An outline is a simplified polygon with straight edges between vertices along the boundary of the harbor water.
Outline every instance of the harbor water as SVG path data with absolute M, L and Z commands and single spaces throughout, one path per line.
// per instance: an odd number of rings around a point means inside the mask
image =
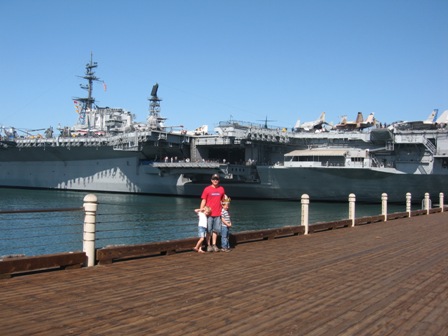
M 197 216 L 194 209 L 199 207 L 201 197 L 194 198 L 104 193 L 94 193 L 98 199 L 96 247 L 112 245 L 124 245 L 163 241 L 194 237 L 197 233 Z M 80 211 L 23 213 L 15 214 L 0 214 L 0 256 L 20 254 L 29 255 L 37 255 L 82 250 L 82 243 L 84 212 Z M 299 225 L 301 220 L 301 201 L 247 200 L 232 199 L 230 210 L 233 226 L 231 231 L 236 232 Z M 8 188 L 0 188 L 0 211 L 15 210 L 73 208 L 82 208 L 84 197 L 89 193 L 83 192 L 44 190 L 28 190 Z M 309 219 L 310 224 L 348 218 L 348 196 L 347 201 L 338 203 L 310 202 Z M 381 214 L 381 204 L 356 204 L 356 217 L 368 216 Z M 405 211 L 404 200 L 402 205 L 388 205 L 388 213 Z

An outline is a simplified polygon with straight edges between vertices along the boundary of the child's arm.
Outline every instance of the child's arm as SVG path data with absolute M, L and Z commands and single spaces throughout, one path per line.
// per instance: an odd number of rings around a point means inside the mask
M 230 222 L 227 222 L 227 221 L 222 218 L 224 217 L 221 217 L 221 219 L 222 223 L 228 227 L 231 227 L 232 226 Z

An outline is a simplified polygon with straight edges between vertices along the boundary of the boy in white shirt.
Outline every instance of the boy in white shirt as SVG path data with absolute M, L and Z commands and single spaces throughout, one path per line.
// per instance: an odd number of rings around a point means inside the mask
M 195 209 L 195 211 L 198 215 L 199 219 L 198 224 L 198 235 L 199 239 L 194 249 L 196 251 L 199 253 L 205 253 L 205 252 L 202 248 L 202 244 L 205 238 L 206 238 L 207 230 L 207 217 L 210 216 L 211 212 L 211 208 L 208 206 L 204 206 L 203 210 L 199 209 Z

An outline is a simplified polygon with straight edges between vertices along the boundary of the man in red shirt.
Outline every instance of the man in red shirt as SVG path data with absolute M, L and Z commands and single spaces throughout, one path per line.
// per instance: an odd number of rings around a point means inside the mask
M 225 191 L 223 187 L 219 185 L 220 179 L 218 174 L 214 174 L 211 179 L 211 185 L 204 188 L 201 198 L 202 199 L 200 207 L 201 211 L 205 206 L 209 206 L 211 209 L 211 213 L 208 218 L 207 227 L 207 245 L 208 243 L 207 251 L 209 252 L 213 251 L 218 252 L 219 250 L 216 244 L 218 234 L 220 234 L 221 230 L 221 215 L 222 207 L 221 202 L 225 195 Z

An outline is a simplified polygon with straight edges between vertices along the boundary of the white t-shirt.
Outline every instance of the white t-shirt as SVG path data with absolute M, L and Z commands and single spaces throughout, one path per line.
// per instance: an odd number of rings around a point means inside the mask
M 198 226 L 202 227 L 207 228 L 207 217 L 204 212 L 199 212 L 197 213 L 199 218 Z

